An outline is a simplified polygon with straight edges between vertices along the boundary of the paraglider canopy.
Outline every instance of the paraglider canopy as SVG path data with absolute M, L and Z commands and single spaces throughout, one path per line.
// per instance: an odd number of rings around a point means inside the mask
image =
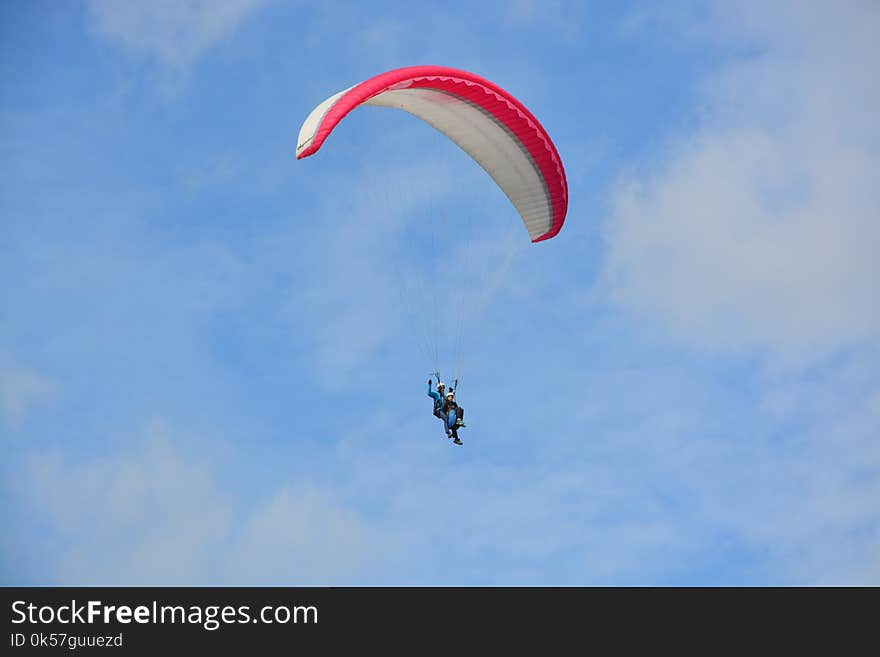
M 468 72 L 440 66 L 415 66 L 388 71 L 335 94 L 314 108 L 300 129 L 296 151 L 297 159 L 316 153 L 332 131 L 349 112 L 363 104 L 401 109 L 425 121 L 453 141 L 473 158 L 495 181 L 516 208 L 533 242 L 549 239 L 561 230 L 567 211 L 568 194 L 565 174 L 561 160 L 551 139 L 539 122 L 520 101 L 494 83 Z

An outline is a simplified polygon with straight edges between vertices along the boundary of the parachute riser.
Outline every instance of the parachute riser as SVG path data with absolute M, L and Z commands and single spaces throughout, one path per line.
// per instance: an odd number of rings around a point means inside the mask
M 440 373 L 437 369 L 429 375 L 435 376 L 438 386 L 441 380 Z M 453 384 L 450 389 L 451 391 L 455 391 L 459 384 L 459 379 L 457 376 L 454 380 Z

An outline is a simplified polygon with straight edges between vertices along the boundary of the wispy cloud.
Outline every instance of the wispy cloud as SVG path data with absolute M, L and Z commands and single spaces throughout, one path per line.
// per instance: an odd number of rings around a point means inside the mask
M 65 547 L 54 556 L 41 577 L 50 582 L 84 585 L 145 584 L 204 581 L 211 568 L 211 557 L 226 537 L 230 521 L 229 506 L 208 469 L 196 459 L 185 457 L 172 441 L 180 439 L 161 427 L 150 429 L 141 449 L 117 452 L 102 458 L 77 459 L 74 452 L 65 451 L 35 459 L 23 472 L 23 499 L 57 536 Z
M 49 401 L 55 393 L 56 386 L 51 379 L 31 369 L 27 368 L 8 366 L 0 367 L 0 419 L 7 427 L 20 428 L 28 415 L 32 410 Z
M 511 24 L 521 28 L 540 29 L 547 31 L 557 38 L 561 38 L 569 42 L 573 42 L 583 27 L 579 24 L 582 19 L 573 3 L 562 0 L 553 0 L 538 2 L 534 0 L 516 0 L 504 4 L 504 20 Z
M 138 54 L 154 58 L 164 65 L 179 71 L 187 69 L 208 49 L 235 31 L 244 20 L 265 4 L 269 0 L 158 0 L 154 2 L 121 3 L 110 0 L 90 0 L 89 5 L 93 31 L 107 41 Z
M 16 478 L 31 519 L 49 530 L 65 548 L 44 556 L 42 573 L 21 574 L 22 583 L 52 582 L 79 585 L 192 584 L 226 582 L 233 584 L 315 584 L 342 583 L 384 555 L 379 537 L 359 519 L 357 512 L 334 500 L 332 494 L 305 481 L 281 482 L 266 500 L 258 497 L 248 506 L 226 493 L 229 479 L 215 458 L 207 461 L 199 455 L 199 444 L 224 452 L 228 447 L 215 437 L 206 442 L 175 433 L 159 423 L 145 431 L 142 438 L 103 457 L 78 457 L 74 451 L 58 451 L 31 461 Z
M 225 577 L 234 580 L 266 585 L 323 585 L 342 584 L 363 577 L 364 570 L 387 558 L 387 547 L 383 549 L 384 538 L 365 523 L 354 509 L 334 499 L 328 490 L 301 483 L 291 487 L 286 485 L 277 490 L 270 500 L 257 509 L 245 526 L 243 539 L 232 555 L 234 562 L 227 568 Z

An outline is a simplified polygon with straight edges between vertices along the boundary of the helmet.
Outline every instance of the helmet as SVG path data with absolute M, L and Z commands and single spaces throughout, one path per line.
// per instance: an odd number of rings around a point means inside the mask
M 449 390 L 446 394 L 446 397 L 454 397 L 454 393 L 455 394 L 453 390 Z
M 445 383 L 441 381 L 437 383 L 437 388 L 440 389 L 445 388 Z

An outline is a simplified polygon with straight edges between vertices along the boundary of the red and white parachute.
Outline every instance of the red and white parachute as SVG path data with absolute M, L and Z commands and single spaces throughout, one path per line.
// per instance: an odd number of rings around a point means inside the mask
M 567 211 L 568 195 L 566 177 L 560 157 L 548 134 L 538 121 L 520 101 L 494 83 L 471 73 L 451 68 L 435 66 L 415 66 L 397 69 L 376 76 L 331 96 L 313 109 L 300 129 L 296 151 L 298 159 L 314 154 L 338 124 L 350 111 L 363 104 L 401 109 L 423 120 L 448 137 L 473 158 L 495 181 L 511 201 L 522 219 L 533 243 L 552 238 L 561 230 Z

